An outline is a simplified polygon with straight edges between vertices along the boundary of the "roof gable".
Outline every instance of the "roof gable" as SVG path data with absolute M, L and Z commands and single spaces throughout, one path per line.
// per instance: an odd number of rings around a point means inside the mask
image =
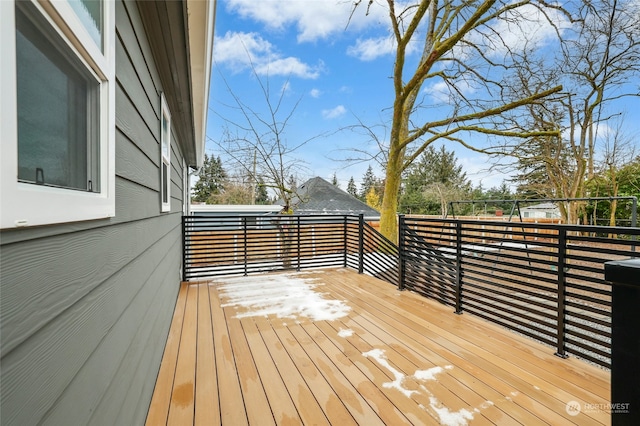
M 293 210 L 297 214 L 351 214 L 355 215 L 362 214 L 368 217 L 378 217 L 380 213 L 348 193 L 320 177 L 315 177 L 307 181 L 297 188 L 296 195 L 292 201 Z

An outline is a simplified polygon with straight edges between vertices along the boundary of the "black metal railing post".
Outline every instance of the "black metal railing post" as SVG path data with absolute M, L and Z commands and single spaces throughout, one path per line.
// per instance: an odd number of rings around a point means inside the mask
M 183 215 L 182 218 L 182 272 L 182 281 L 187 281 L 187 254 L 186 249 L 187 245 L 186 240 L 187 236 L 186 235 L 186 216 Z
M 358 274 L 362 274 L 364 270 L 364 214 L 359 214 L 358 237 L 358 256 L 359 254 L 358 263 Z
M 398 289 L 402 291 L 405 287 L 405 269 L 406 265 L 405 252 L 405 230 L 406 224 L 404 215 L 399 215 L 398 218 Z
M 456 270 L 455 293 L 455 314 L 463 314 L 462 301 L 462 287 L 463 283 L 462 260 L 462 223 L 458 220 L 456 223 Z
M 248 237 L 247 232 L 248 234 L 247 225 L 247 219 L 246 217 L 242 217 L 243 233 L 243 250 L 244 272 L 244 276 L 248 276 Z
M 297 266 L 296 270 L 300 272 L 301 259 L 300 261 L 301 251 L 301 233 L 300 220 L 300 216 L 296 216 L 297 222 Z
M 566 228 L 560 227 L 558 230 L 558 245 L 557 272 L 558 276 L 557 287 L 557 338 L 557 350 L 555 355 L 563 358 L 567 358 L 565 343 L 565 331 L 566 309 L 565 303 L 566 299 L 565 277 L 566 263 L 567 232 Z
M 632 197 L 632 208 L 631 227 L 636 229 L 637 225 L 637 210 L 638 200 L 636 196 Z M 631 251 L 634 252 L 636 251 L 636 245 L 635 243 L 637 239 L 637 237 L 635 234 L 631 236 L 631 238 L 634 243 L 631 248 Z
M 343 220 L 343 225 L 344 223 L 343 230 L 343 243 L 344 241 L 343 247 L 344 251 L 343 262 L 343 267 L 347 268 L 347 254 L 348 250 L 347 237 L 347 225 L 348 227 L 347 215 L 344 215 Z

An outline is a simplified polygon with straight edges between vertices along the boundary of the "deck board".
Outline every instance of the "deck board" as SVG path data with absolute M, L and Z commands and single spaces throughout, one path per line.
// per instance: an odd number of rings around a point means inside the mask
M 419 314 L 407 307 L 405 302 L 391 303 L 389 299 L 369 298 L 367 304 L 358 298 L 356 293 L 344 290 L 341 294 L 360 307 L 378 321 L 386 321 L 391 330 L 406 332 L 409 338 L 427 347 L 442 347 L 441 352 L 448 365 L 453 365 L 456 372 L 462 367 L 449 357 L 450 354 L 463 353 L 463 358 L 476 366 L 476 379 L 483 380 L 498 378 L 502 383 L 492 383 L 504 395 L 497 401 L 513 407 L 512 401 L 533 413 L 538 419 L 549 424 L 560 424 L 565 421 L 572 421 L 573 417 L 569 416 L 563 408 L 567 401 L 580 400 L 575 397 L 554 386 L 548 387 L 555 395 L 550 395 L 535 388 L 533 383 L 538 383 L 540 388 L 544 382 L 538 377 L 530 373 L 527 368 L 521 368 L 521 359 L 527 354 L 523 351 L 514 350 L 512 346 L 493 343 L 493 335 L 505 332 L 489 324 L 481 323 L 483 332 L 471 332 L 467 326 L 460 326 L 461 322 L 466 323 L 470 316 L 457 316 L 451 314 L 451 308 L 446 308 L 449 312 L 423 310 Z M 536 363 L 544 365 L 536 369 L 548 376 L 553 376 L 553 369 L 549 369 L 547 364 L 542 364 L 540 359 L 528 359 L 528 368 L 537 368 Z M 560 360 L 551 355 L 552 351 L 546 348 L 550 355 L 544 361 L 555 363 Z M 563 386 L 573 384 L 564 382 L 563 378 L 558 378 L 558 382 Z M 442 317 L 450 320 L 440 326 L 434 325 L 442 321 Z M 591 424 L 589 418 L 584 418 L 582 424 Z M 512 339 L 518 340 L 519 336 L 511 335 Z M 431 301 L 425 301 L 426 305 L 431 305 Z M 582 390 L 574 386 L 575 391 Z
M 258 371 L 254 361 L 251 348 L 247 340 L 242 324 L 238 319 L 233 317 L 233 312 L 226 312 L 225 314 L 236 361 L 236 368 L 244 374 L 239 375 L 241 391 L 244 399 L 251 402 L 251 404 L 245 404 L 246 413 L 249 424 L 259 424 L 264 425 L 275 424 L 274 418 L 271 414 L 271 409 Z
M 280 319 L 275 315 L 251 316 L 251 307 L 240 307 L 231 303 L 222 286 L 223 279 L 182 285 L 146 425 L 332 424 L 340 425 L 359 424 L 468 424 L 472 425 L 553 424 L 610 425 L 610 415 L 602 410 L 586 410 L 573 417 L 565 407 L 571 400 L 583 404 L 608 404 L 610 392 L 610 373 L 576 359 L 561 359 L 553 355 L 553 349 L 467 314 L 455 315 L 451 308 L 409 292 L 401 292 L 389 284 L 347 269 L 328 269 L 287 275 L 299 279 L 314 279 L 315 291 L 325 299 L 343 301 L 350 309 L 345 316 L 328 320 L 313 320 L 304 316 Z M 247 280 L 259 283 L 261 276 L 249 276 Z
M 580 366 L 585 364 L 574 359 L 560 361 L 549 348 L 541 345 L 533 345 L 539 356 L 531 356 L 531 340 L 513 334 L 480 320 L 471 322 L 476 326 L 471 328 L 467 318 L 477 319 L 470 316 L 442 315 L 442 310 L 428 311 L 424 309 L 419 312 L 411 307 L 412 304 L 422 304 L 423 300 L 412 298 L 401 298 L 392 304 L 389 299 L 369 298 L 370 303 L 360 306 L 371 315 L 373 309 L 377 309 L 376 318 L 383 318 L 384 313 L 389 321 L 396 319 L 392 324 L 394 328 L 402 327 L 407 315 L 414 321 L 410 322 L 420 334 L 430 338 L 432 343 L 439 343 L 453 352 L 462 349 L 470 352 L 465 358 L 476 364 L 485 372 L 490 372 L 508 385 L 503 393 L 520 404 L 525 404 L 535 411 L 537 416 L 551 424 L 573 419 L 563 408 L 567 401 L 589 402 L 608 398 L 609 392 L 606 388 L 595 386 L 590 382 L 596 378 L 597 385 L 602 385 L 603 371 L 596 368 L 592 375 L 585 377 L 578 370 L 567 370 L 567 364 L 578 362 Z M 581 420 L 581 424 L 596 424 L 608 421 L 608 414 L 602 412 L 588 413 L 600 419 L 597 423 L 592 423 L 588 416 Z M 403 309 L 401 314 L 393 310 L 391 306 Z M 348 294 L 345 289 L 344 297 L 354 297 L 355 293 Z M 519 347 L 513 346 L 517 342 L 521 343 Z M 508 390 L 510 386 L 519 390 Z M 424 300 L 428 306 L 432 302 Z M 499 341 L 498 337 L 508 337 Z M 444 308 L 450 312 L 451 308 Z
M 170 405 L 178 351 L 179 351 L 187 292 L 191 286 L 186 283 L 182 283 L 178 297 L 161 365 L 146 421 L 146 425 L 150 426 L 162 424 L 166 424 Z
M 208 296 L 208 289 L 206 285 L 201 284 L 197 286 L 199 291 L 198 308 L 197 353 L 195 403 L 194 424 L 204 424 L 211 419 L 216 419 L 220 418 L 219 401 L 214 345 L 212 319 L 210 299 Z
M 216 370 L 220 411 L 220 423 L 240 426 L 248 423 L 246 412 L 243 396 L 240 384 L 242 370 L 237 369 L 235 357 L 225 313 L 223 309 L 217 292 L 207 285 L 211 306 L 215 357 L 216 361 Z M 213 423 L 218 419 L 212 419 Z

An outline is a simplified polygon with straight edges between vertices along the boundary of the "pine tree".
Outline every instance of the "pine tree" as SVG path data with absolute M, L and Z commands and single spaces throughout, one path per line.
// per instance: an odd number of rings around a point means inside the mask
M 332 182 L 331 180 L 332 185 L 333 185 L 339 188 L 339 183 L 335 171 L 332 177 Z
M 212 203 L 212 197 L 213 197 L 223 192 L 227 178 L 227 174 L 222 165 L 220 157 L 210 156 L 205 153 L 204 162 L 202 167 L 198 175 L 199 179 L 194 186 L 193 189 L 192 201 L 208 203 Z
M 363 177 L 361 186 L 360 191 L 359 197 L 362 201 L 366 201 L 367 195 L 372 188 L 376 188 L 380 185 L 379 181 L 374 174 L 371 166 L 369 166 Z
M 255 191 L 255 204 L 262 205 L 269 204 L 269 198 L 267 188 L 262 177 L 259 177 Z
M 347 187 L 347 192 L 354 197 L 358 198 L 358 193 L 357 189 L 353 176 L 352 176 L 349 181 Z
M 448 151 L 444 145 L 437 151 L 432 145 L 427 148 L 415 163 L 410 166 L 403 180 L 403 190 L 399 200 L 399 211 L 416 214 L 444 214 L 448 202 L 467 198 L 471 193 L 472 187 L 461 165 L 458 164 L 454 151 Z

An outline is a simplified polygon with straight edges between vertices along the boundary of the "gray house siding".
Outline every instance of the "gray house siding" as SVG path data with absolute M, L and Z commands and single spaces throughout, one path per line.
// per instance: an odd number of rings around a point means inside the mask
M 179 288 L 181 261 L 181 219 L 183 200 L 183 159 L 178 141 L 173 137 L 171 147 L 171 213 L 160 213 L 160 124 L 160 93 L 163 89 L 136 4 L 118 1 L 116 8 L 116 216 L 110 219 L 5 231 L 0 234 L 0 363 L 1 375 L 0 424 L 5 425 L 51 424 L 56 425 L 127 425 L 144 424 Z

